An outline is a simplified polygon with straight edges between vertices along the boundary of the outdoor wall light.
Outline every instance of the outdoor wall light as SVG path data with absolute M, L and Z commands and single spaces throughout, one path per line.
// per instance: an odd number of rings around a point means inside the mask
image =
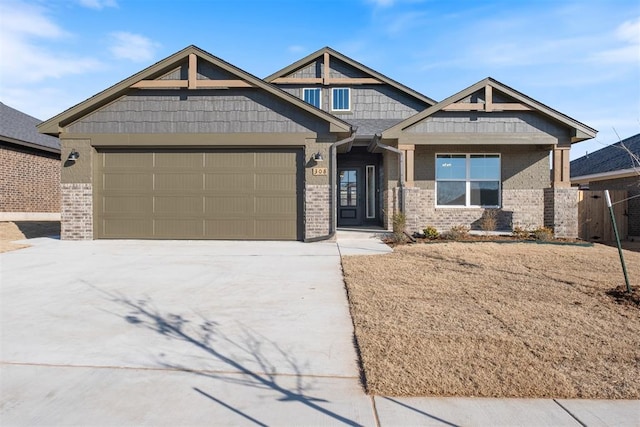
M 68 157 L 67 160 L 71 162 L 75 162 L 79 157 L 80 156 L 78 152 L 74 149 L 70 152 Z
M 315 162 L 321 162 L 325 160 L 320 152 L 318 152 L 314 154 L 313 157 L 312 157 Z

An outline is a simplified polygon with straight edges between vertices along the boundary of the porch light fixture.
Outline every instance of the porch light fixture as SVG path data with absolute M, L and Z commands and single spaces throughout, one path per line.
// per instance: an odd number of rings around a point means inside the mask
M 72 149 L 67 159 L 68 161 L 73 162 L 77 161 L 80 155 L 79 154 L 75 149 Z
M 320 152 L 318 152 L 314 154 L 313 157 L 312 157 L 315 162 L 321 162 L 325 160 Z

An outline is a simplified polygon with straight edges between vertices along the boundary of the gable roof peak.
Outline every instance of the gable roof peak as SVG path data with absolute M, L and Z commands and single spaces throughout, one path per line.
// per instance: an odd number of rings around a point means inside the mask
M 489 76 L 441 101 L 423 111 L 412 116 L 383 132 L 383 137 L 393 137 L 439 111 L 447 109 L 462 111 L 487 112 L 503 110 L 531 110 L 536 111 L 574 130 L 573 143 L 593 138 L 597 134 L 596 130 L 536 100 L 508 86 Z M 485 101 L 481 103 L 459 103 L 465 98 L 486 87 L 495 89 L 513 99 L 517 103 L 499 103 L 493 104 L 492 93 L 485 92 Z
M 326 46 L 318 50 L 281 69 L 263 79 L 269 83 L 279 83 L 274 80 L 284 77 L 309 64 L 324 55 L 327 54 L 372 77 L 409 95 L 422 102 L 427 106 L 436 105 L 436 101 L 413 89 L 386 76 L 347 56 L 328 46 Z
M 189 45 L 183 49 L 165 58 L 129 77 L 40 124 L 38 128 L 40 132 L 52 135 L 58 135 L 61 128 L 103 106 L 132 89 L 149 86 L 139 86 L 145 80 L 155 80 L 186 61 L 193 54 L 204 61 L 216 66 L 235 76 L 242 81 L 239 87 L 252 87 L 264 90 L 297 106 L 335 125 L 340 129 L 351 132 L 351 125 L 345 121 L 322 110 L 316 108 L 296 97 L 242 69 L 217 57 L 194 45 Z M 196 89 L 198 80 L 195 73 L 188 78 L 187 82 L 180 80 L 181 88 Z M 174 81 L 169 82 L 173 87 Z M 188 65 L 191 66 L 191 58 Z

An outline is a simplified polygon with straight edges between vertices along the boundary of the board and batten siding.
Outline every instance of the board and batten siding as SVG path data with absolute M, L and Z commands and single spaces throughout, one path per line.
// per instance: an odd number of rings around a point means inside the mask
M 72 133 L 229 133 L 233 132 L 276 133 L 291 133 L 314 132 L 321 134 L 329 134 L 329 127 L 327 123 L 269 94 L 253 89 L 230 89 L 217 91 L 207 90 L 141 90 L 135 91 L 70 125 L 68 129 Z

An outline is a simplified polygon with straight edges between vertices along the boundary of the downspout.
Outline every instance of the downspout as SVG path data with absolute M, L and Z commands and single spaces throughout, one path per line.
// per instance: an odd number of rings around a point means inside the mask
M 356 136 L 357 127 L 352 127 L 351 134 L 349 137 L 335 142 L 329 147 L 329 157 L 331 163 L 329 168 L 330 180 L 330 227 L 328 235 L 305 239 L 304 241 L 308 243 L 331 239 L 335 235 L 337 226 L 336 191 L 337 158 L 337 147 L 353 142 Z
M 399 156 L 399 181 L 398 185 L 399 191 L 399 208 L 400 212 L 405 212 L 405 161 L 404 152 L 397 148 L 384 144 L 380 143 L 381 135 L 379 134 L 375 134 L 373 140 L 374 148 L 380 148 L 394 153 Z

